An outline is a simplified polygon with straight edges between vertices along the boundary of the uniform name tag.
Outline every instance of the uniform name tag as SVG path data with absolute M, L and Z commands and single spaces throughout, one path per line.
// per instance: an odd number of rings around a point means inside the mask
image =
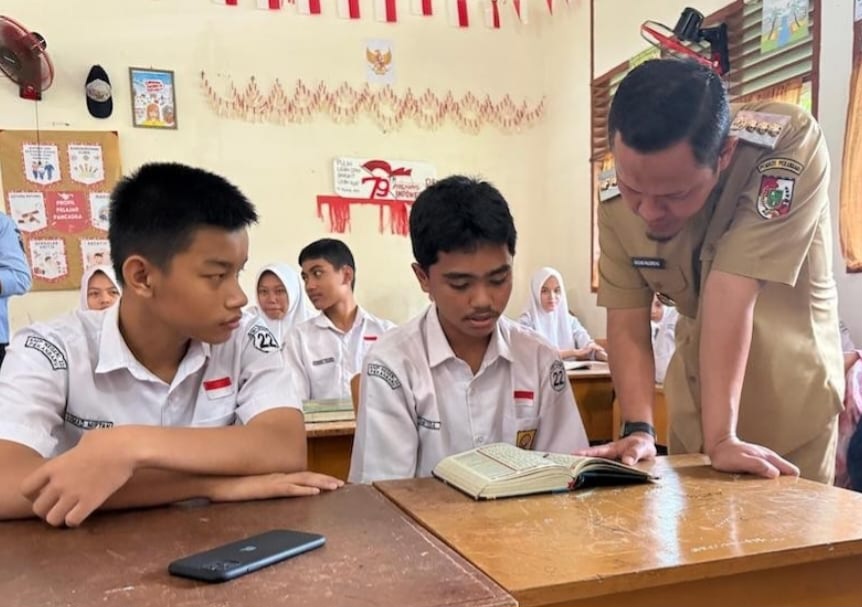
M 643 257 L 631 257 L 632 267 L 638 268 L 665 269 L 665 261 L 663 258 Z
M 321 359 L 317 360 L 311 362 L 313 366 L 318 366 L 331 363 L 334 363 L 335 361 L 334 357 L 328 357 L 326 358 Z
M 100 428 L 110 428 L 114 425 L 112 421 L 100 420 L 92 420 L 79 417 L 68 411 L 64 415 L 64 420 L 68 423 L 84 430 L 90 430 Z

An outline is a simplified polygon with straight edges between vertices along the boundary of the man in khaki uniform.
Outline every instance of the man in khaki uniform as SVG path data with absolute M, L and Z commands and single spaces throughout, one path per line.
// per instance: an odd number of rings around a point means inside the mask
M 609 118 L 609 133 L 621 196 L 599 204 L 599 225 L 601 246 L 599 304 L 607 307 L 610 363 L 624 421 L 620 440 L 590 452 L 632 462 L 655 455 L 652 421 L 654 365 L 650 342 L 650 303 L 653 292 L 678 309 L 677 346 L 665 382 L 671 417 L 671 452 L 706 452 L 716 469 L 764 475 L 795 474 L 824 482 L 832 482 L 838 417 L 843 399 L 843 370 L 838 326 L 836 289 L 832 273 L 829 205 L 827 197 L 829 161 L 821 129 L 809 114 L 795 105 L 763 101 L 731 109 L 718 76 L 694 62 L 668 59 L 644 63 L 625 78 L 615 95 Z

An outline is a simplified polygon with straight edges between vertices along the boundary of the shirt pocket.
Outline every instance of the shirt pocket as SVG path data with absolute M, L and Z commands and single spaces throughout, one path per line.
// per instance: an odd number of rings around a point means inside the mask
M 539 417 L 536 413 L 536 409 L 532 406 L 512 405 L 506 410 L 503 420 L 503 438 L 504 442 L 512 444 L 524 449 L 532 449 L 536 442 L 536 438 L 539 428 Z

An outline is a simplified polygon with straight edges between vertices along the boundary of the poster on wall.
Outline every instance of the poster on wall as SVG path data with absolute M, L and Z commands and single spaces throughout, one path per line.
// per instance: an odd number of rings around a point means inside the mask
M 761 54 L 765 54 L 805 39 L 809 36 L 809 0 L 763 0 L 762 11 Z
M 177 112 L 173 71 L 129 67 L 131 91 L 133 126 L 142 128 L 177 129 Z
M 423 190 L 436 181 L 436 168 L 426 163 L 411 161 L 399 161 L 376 158 L 360 158 L 340 157 L 333 161 L 333 188 L 336 195 L 318 195 L 317 200 L 317 213 L 319 218 L 324 219 L 324 210 L 328 215 L 329 230 L 334 233 L 347 233 L 350 229 L 351 207 L 364 205 L 377 207 L 378 211 L 378 231 L 382 234 L 387 231 L 394 235 L 407 236 L 409 226 L 409 207 Z
M 111 262 L 107 238 L 109 197 L 111 191 L 121 176 L 118 137 L 116 132 L 58 131 L 26 131 L 0 130 L 0 169 L 5 207 L 21 233 L 26 255 L 33 274 L 33 290 L 68 290 L 79 288 L 82 272 L 92 265 Z

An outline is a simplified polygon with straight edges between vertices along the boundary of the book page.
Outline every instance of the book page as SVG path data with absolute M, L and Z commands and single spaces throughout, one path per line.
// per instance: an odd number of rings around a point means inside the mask
M 547 453 L 544 457 L 552 462 L 566 467 L 574 471 L 586 463 L 593 458 L 582 456 L 577 456 L 568 454 L 554 453 Z
M 512 475 L 515 470 L 477 451 L 470 451 L 460 455 L 454 456 L 453 459 L 456 463 L 469 469 L 475 473 L 484 477 L 490 480 L 494 480 L 506 477 Z

